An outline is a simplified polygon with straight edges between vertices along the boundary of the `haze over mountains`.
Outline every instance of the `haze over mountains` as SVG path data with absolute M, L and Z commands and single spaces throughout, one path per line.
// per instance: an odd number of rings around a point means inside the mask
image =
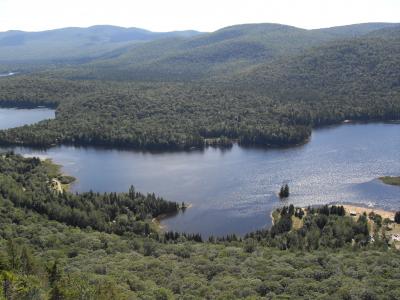
M 238 25 L 224 28 L 212 33 L 204 34 L 184 39 L 173 39 L 146 43 L 122 53 L 117 57 L 102 61 L 94 61 L 94 67 L 117 67 L 122 71 L 137 69 L 142 73 L 146 71 L 153 72 L 149 77 L 165 72 L 172 76 L 180 77 L 179 74 L 191 72 L 199 76 L 209 72 L 221 72 L 244 66 L 253 65 L 273 59 L 280 56 L 294 55 L 306 49 L 317 46 L 330 41 L 355 37 L 364 35 L 380 29 L 397 27 L 399 24 L 370 23 L 316 30 L 307 30 L 285 25 L 273 24 L 254 24 Z
M 87 69 L 79 71 L 81 77 L 85 72 L 89 77 L 110 76 L 116 79 L 169 80 L 196 79 L 211 75 L 218 75 L 266 62 L 279 57 L 296 55 L 307 49 L 338 40 L 364 36 L 375 32 L 378 36 L 399 30 L 399 24 L 387 23 L 367 23 L 313 30 L 307 30 L 285 25 L 264 23 L 266 24 L 250 24 L 230 26 L 211 33 L 202 33 L 190 30 L 174 32 L 158 33 L 136 28 L 125 28 L 113 26 L 95 26 L 87 28 L 67 28 L 38 32 L 11 31 L 0 33 L 0 60 L 4 63 L 18 62 L 33 63 L 62 62 L 87 63 Z
M 0 71 L 14 71 L 17 75 L 0 79 L 0 99 L 7 105 L 49 105 L 57 108 L 57 116 L 55 120 L 25 128 L 19 128 L 0 134 L 0 142 L 45 146 L 63 143 L 91 145 L 107 145 L 153 149 L 178 149 L 203 146 L 207 143 L 226 144 L 236 141 L 244 145 L 290 145 L 306 142 L 314 126 L 339 123 L 346 119 L 367 120 L 391 120 L 400 118 L 400 25 L 388 23 L 368 23 L 314 30 L 307 30 L 279 24 L 251 24 L 232 26 L 210 33 L 188 32 L 157 34 L 142 31 L 128 34 L 124 29 L 102 27 L 96 39 L 93 28 L 79 30 L 92 32 L 63 39 L 79 52 L 60 51 L 60 57 L 42 55 L 33 60 L 20 60 L 18 55 L 0 65 Z M 31 55 L 53 49 L 56 44 L 53 31 L 47 43 L 30 43 L 29 39 L 17 46 L 4 46 L 0 48 L 19 50 Z M 89 39 L 101 41 L 86 47 Z M 5 58 L 0 50 L 0 60 Z
M 191 30 L 185 31 L 163 32 L 153 32 L 138 28 L 125 28 L 116 26 L 104 25 L 91 26 L 93 27 L 84 28 L 72 27 L 38 32 L 10 31 L 0 33 L 0 61 L 39 61 L 60 60 L 89 59 L 119 48 L 127 45 L 164 38 L 177 37 L 190 37 L 201 33 Z
M 356 130 L 349 134 L 341 130 L 332 135 L 323 130 L 314 138 L 314 146 L 306 147 L 314 128 L 351 121 L 400 121 L 400 24 L 371 23 L 312 30 L 277 24 L 251 24 L 232 26 L 210 33 L 191 31 L 156 33 L 140 29 L 105 26 L 63 29 L 32 33 L 16 31 L 0 33 L 0 128 L 0 148 L 7 150 L 0 158 L 0 299 L 390 299 L 400 299 L 400 261 L 399 240 L 400 212 L 376 211 L 361 212 L 361 207 L 321 206 L 315 204 L 353 201 L 396 209 L 397 187 L 380 184 L 376 178 L 383 175 L 395 175 L 398 156 L 398 125 L 348 126 Z M 10 129 L 9 118 L 22 119 L 17 108 L 36 108 L 40 106 L 55 109 L 54 118 Z M 77 176 L 80 192 L 72 193 L 67 189 L 74 179 L 49 160 L 19 156 L 18 152 L 67 162 L 65 171 Z M 164 217 L 185 217 L 176 221 L 179 226 L 159 226 Z M 270 229 L 265 229 L 269 215 L 273 220 Z M 206 242 L 196 229 L 210 236 Z M 161 196 L 176 197 L 171 203 Z M 299 146 L 294 152 L 287 146 Z M 395 182 L 399 177 L 385 177 Z M 122 186 L 126 192 L 117 193 Z M 153 191 L 167 194 L 158 196 Z

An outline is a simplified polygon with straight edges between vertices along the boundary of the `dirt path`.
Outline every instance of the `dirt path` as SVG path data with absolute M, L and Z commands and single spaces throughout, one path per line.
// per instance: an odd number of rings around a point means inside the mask
M 59 192 L 62 193 L 64 191 L 62 185 L 60 181 L 54 178 L 51 181 L 51 186 L 54 190 Z

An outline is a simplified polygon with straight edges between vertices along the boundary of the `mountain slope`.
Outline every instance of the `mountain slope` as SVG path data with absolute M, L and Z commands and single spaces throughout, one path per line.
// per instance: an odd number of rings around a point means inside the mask
M 377 31 L 384 29 L 388 29 L 399 26 L 399 23 L 363 23 L 361 24 L 355 24 L 351 25 L 339 26 L 329 28 L 317 29 L 316 31 L 327 34 L 335 35 L 341 38 L 352 38 L 363 35 L 368 34 L 372 32 Z
M 95 26 L 87 28 L 67 28 L 38 32 L 30 32 L 12 31 L 0 33 L 0 61 L 4 65 L 11 62 L 31 62 L 40 63 L 40 68 L 47 68 L 49 62 L 72 62 L 72 66 L 55 73 L 71 78 L 96 78 L 116 80 L 144 80 L 173 81 L 201 79 L 229 74 L 250 66 L 255 66 L 285 56 L 297 55 L 312 47 L 317 47 L 331 41 L 355 37 L 368 34 L 389 28 L 395 28 L 399 24 L 383 23 L 375 23 L 359 24 L 314 30 L 307 30 L 285 25 L 264 23 L 266 24 L 249 24 L 230 26 L 211 33 L 200 34 L 199 32 L 189 31 L 158 33 L 136 28 L 125 28 L 113 26 Z M 19 71 L 37 70 L 38 66 L 19 65 L 14 67 Z M 12 66 L 6 66 L 4 70 L 8 71 Z
M 0 143 L 43 146 L 58 144 L 97 145 L 131 147 L 146 149 L 185 149 L 212 144 L 228 145 L 234 140 L 244 145 L 276 146 L 291 145 L 305 142 L 310 135 L 312 127 L 337 123 L 346 119 L 369 120 L 385 120 L 400 119 L 400 39 L 395 27 L 378 30 L 356 38 L 326 42 L 322 45 L 303 50 L 299 53 L 276 58 L 253 66 L 246 62 L 242 68 L 235 68 L 224 77 L 220 76 L 198 82 L 153 82 L 149 83 L 88 80 L 77 80 L 90 76 L 128 81 L 133 78 L 137 79 L 168 80 L 177 75 L 186 80 L 195 78 L 210 66 L 218 68 L 218 63 L 205 64 L 201 69 L 191 68 L 192 64 L 181 64 L 189 67 L 186 71 L 179 66 L 164 69 L 160 68 L 151 73 L 145 64 L 139 70 L 127 66 L 126 74 L 113 64 L 100 68 L 95 64 L 59 70 L 46 76 L 30 75 L 19 75 L 0 79 L 0 102 L 8 105 L 13 104 L 23 106 L 37 104 L 57 106 L 56 119 L 33 125 L 0 132 Z M 228 30 L 205 41 L 203 36 L 190 40 L 193 46 L 202 48 L 204 43 L 220 45 L 240 36 L 240 32 Z M 143 47 L 138 65 L 148 57 L 148 61 L 164 48 L 165 41 L 151 42 L 158 46 L 147 51 Z M 173 49 L 179 49 L 186 39 L 177 39 Z M 54 74 L 64 78 L 56 80 Z M 64 80 L 71 76 L 74 80 Z
M 38 32 L 8 31 L 0 33 L 0 61 L 37 61 L 83 59 L 92 58 L 127 45 L 134 43 L 149 41 L 161 38 L 176 37 L 188 37 L 199 34 L 197 31 L 189 31 L 158 33 L 136 28 L 127 28 L 104 25 L 102 26 L 94 26 L 87 28 L 74 28 L 74 27 Z
M 98 60 L 86 66 L 94 77 L 100 76 L 124 79 L 125 78 L 144 80 L 177 80 L 198 79 L 210 74 L 222 74 L 245 66 L 258 64 L 278 56 L 295 53 L 313 45 L 317 45 L 324 41 L 328 40 L 331 36 L 289 26 L 276 24 L 247 24 L 224 28 L 215 32 L 185 39 L 170 39 L 142 44 L 128 49 L 119 56 L 103 60 Z
M 354 92 L 361 91 L 365 94 L 375 91 L 389 91 L 400 88 L 400 83 L 399 79 L 400 71 L 398 67 L 400 62 L 400 27 L 396 29 L 387 29 L 380 32 L 380 36 L 375 35 L 346 40 L 335 41 L 322 46 L 311 49 L 297 56 L 283 58 L 277 61 L 260 65 L 238 73 L 235 77 L 244 86 L 260 88 L 268 92 L 281 91 L 287 97 L 296 97 L 299 89 L 318 91 L 323 91 L 327 94 L 336 94 L 343 89 L 350 89 Z M 384 34 L 390 31 L 390 35 Z
M 238 73 L 227 79 L 229 86 L 268 95 L 274 99 L 295 103 L 304 103 L 300 105 L 314 103 L 324 104 L 326 108 L 331 107 L 331 111 L 335 111 L 337 116 L 357 118 L 357 115 L 366 115 L 362 112 L 368 111 L 369 118 L 389 118 L 396 119 L 400 118 L 400 68 L 400 29 L 389 28 L 381 31 L 381 37 L 367 36 L 354 39 L 331 42 L 323 46 L 311 49 L 298 56 L 287 58 L 283 58 L 278 61 L 257 66 Z M 319 123 L 320 114 L 314 122 Z M 343 103 L 347 102 L 348 106 L 342 107 Z M 387 30 L 390 34 L 384 35 Z
M 144 80 L 178 80 L 199 79 L 211 76 L 219 76 L 252 66 L 264 63 L 283 56 L 296 55 L 312 47 L 319 46 L 331 41 L 366 34 L 375 30 L 395 26 L 395 24 L 385 23 L 372 23 L 370 24 L 360 24 L 334 28 L 317 30 L 309 30 L 278 24 L 247 24 L 227 27 L 211 33 L 184 39 L 167 39 L 143 44 L 128 48 L 110 58 L 100 58 L 79 70 L 81 76 L 84 72 L 88 77 L 101 78 Z

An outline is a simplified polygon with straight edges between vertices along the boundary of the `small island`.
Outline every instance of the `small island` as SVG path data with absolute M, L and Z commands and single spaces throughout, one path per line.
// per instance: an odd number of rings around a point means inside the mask
M 384 183 L 390 185 L 400 186 L 400 176 L 385 176 L 383 177 L 379 177 L 380 180 Z
M 280 199 L 284 199 L 289 197 L 290 191 L 289 193 L 289 188 L 288 184 L 286 184 L 282 186 L 279 192 L 279 195 Z

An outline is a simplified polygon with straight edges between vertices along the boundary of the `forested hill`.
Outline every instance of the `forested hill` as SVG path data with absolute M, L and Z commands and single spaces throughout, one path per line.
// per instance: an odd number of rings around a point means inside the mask
M 79 79 L 135 80 L 180 81 L 194 80 L 223 75 L 272 60 L 278 57 L 300 54 L 304 50 L 332 41 L 362 36 L 382 29 L 395 27 L 397 24 L 385 23 L 368 23 L 313 30 L 307 30 L 285 25 L 264 23 L 266 24 L 248 24 L 226 27 L 211 33 L 202 33 L 191 31 L 157 33 L 135 28 L 124 28 L 113 26 L 95 26 L 87 28 L 68 28 L 38 32 L 28 32 L 12 31 L 0 33 L 0 70 L 15 67 L 14 71 L 24 71 L 41 68 L 48 68 L 55 64 L 63 64 L 63 71 L 53 70 L 53 75 Z M 68 69 L 67 63 L 72 64 Z
M 340 92 L 339 85 L 351 84 L 356 88 L 361 84 L 363 89 L 368 88 L 367 92 L 378 89 L 389 91 L 398 86 L 398 71 L 396 67 L 400 59 L 400 26 L 372 32 L 366 36 L 329 42 L 321 46 L 308 49 L 299 55 L 284 57 L 271 63 L 260 64 L 237 73 L 235 84 L 242 80 L 241 88 L 246 87 L 253 89 L 254 87 L 263 88 L 265 92 L 270 92 L 272 87 L 282 90 L 287 89 L 287 84 L 296 84 L 295 88 L 305 85 L 314 90 L 326 90 L 327 94 L 334 94 L 334 90 Z
M 100 145 L 162 150 L 199 148 L 209 145 L 230 146 L 234 140 L 244 145 L 279 146 L 294 145 L 307 141 L 313 127 L 343 122 L 345 119 L 366 120 L 387 120 L 400 119 L 400 68 L 400 43 L 399 26 L 391 26 L 365 24 L 369 30 L 360 30 L 364 25 L 356 26 L 363 35 L 359 37 L 329 41 L 296 54 L 282 56 L 254 65 L 243 60 L 245 66 L 216 76 L 192 82 L 191 76 L 207 69 L 207 65 L 199 64 L 200 69 L 191 68 L 194 64 L 183 62 L 187 72 L 182 70 L 179 63 L 166 64 L 166 74 L 160 69 L 147 73 L 148 68 L 137 70 L 130 63 L 112 64 L 99 68 L 95 65 L 71 66 L 67 68 L 50 68 L 37 73 L 20 74 L 0 79 L 0 104 L 5 105 L 29 106 L 35 104 L 57 107 L 56 118 L 33 125 L 0 132 L 0 144 L 50 146 L 59 144 Z M 299 31 L 294 27 L 261 24 L 231 27 L 212 34 L 191 39 L 193 46 L 203 49 L 242 37 L 246 40 L 256 39 L 261 31 L 266 36 Z M 154 49 L 143 48 L 141 56 L 150 58 L 169 47 L 161 42 L 153 42 Z M 176 71 L 186 79 L 178 82 L 172 80 Z M 270 39 L 274 47 L 281 47 L 284 40 L 274 41 Z M 218 61 L 212 64 L 209 59 L 208 66 L 221 66 Z M 257 55 L 248 55 L 248 59 L 257 59 Z M 110 80 L 101 80 L 88 79 L 103 77 Z M 237 48 L 233 55 L 242 55 Z M 227 53 L 219 48 L 221 57 Z M 123 64 L 127 73 L 119 69 Z M 261 39 L 257 39 L 257 43 L 266 43 Z M 144 77 L 151 81 L 143 83 Z M 134 74 L 135 80 L 128 74 Z
M 247 89 L 268 95 L 272 98 L 295 103 L 322 103 L 326 107 L 331 107 L 331 111 L 336 111 L 336 115 L 350 115 L 376 119 L 387 118 L 398 119 L 400 115 L 399 107 L 400 87 L 400 36 L 400 27 L 379 30 L 380 35 L 374 34 L 361 38 L 331 42 L 326 45 L 311 49 L 296 57 L 283 58 L 278 61 L 257 66 L 238 73 L 227 80 L 233 88 Z
M 162 150 L 169 149 L 188 149 L 192 147 L 201 148 L 209 143 L 229 146 L 234 139 L 244 144 L 277 145 L 285 145 L 303 142 L 311 132 L 309 126 L 302 124 L 292 124 L 281 119 L 280 108 L 267 97 L 223 89 L 216 86 L 204 84 L 187 84 L 170 83 L 146 84 L 119 82 L 81 81 L 66 81 L 43 78 L 17 76 L 0 81 L 0 99 L 9 99 L 2 103 L 26 106 L 30 99 L 35 99 L 36 104 L 47 103 L 47 98 L 51 95 L 60 103 L 57 109 L 56 119 L 44 121 L 34 125 L 0 131 L 0 142 L 4 144 L 20 144 L 46 146 L 62 143 L 84 145 L 100 145 Z
M 358 24 L 339 26 L 328 28 L 317 29 L 317 31 L 327 34 L 334 35 L 338 36 L 343 39 L 348 38 L 353 38 L 369 34 L 369 33 L 378 32 L 383 29 L 383 30 L 398 27 L 400 24 L 398 23 L 362 23 Z
M 60 193 L 49 187 L 49 162 L 43 162 L 36 158 L 26 158 L 10 153 L 2 153 L 0 160 L 0 299 L 85 299 L 89 300 L 128 299 L 360 299 L 400 299 L 399 275 L 400 253 L 389 241 L 385 233 L 390 229 L 391 221 L 378 215 L 362 215 L 356 218 L 346 215 L 344 208 L 339 206 L 303 209 L 291 206 L 282 208 L 275 215 L 275 225 L 269 230 L 261 230 L 241 238 L 233 235 L 202 241 L 200 236 L 170 232 L 160 233 L 150 226 L 149 218 L 163 209 L 177 207 L 173 203 L 162 200 L 151 195 L 145 196 L 131 188 L 128 193 L 120 194 L 113 193 L 99 194 L 89 192 L 80 194 Z
M 184 39 L 171 39 L 159 40 L 124 49 L 110 57 L 97 59 L 77 69 L 69 69 L 66 75 L 72 78 L 96 78 L 116 80 L 165 81 L 182 81 L 203 79 L 212 76 L 217 77 L 252 66 L 264 63 L 280 57 L 300 54 L 306 49 L 318 46 L 330 41 L 356 37 L 381 29 L 394 27 L 396 24 L 384 23 L 372 23 L 352 25 L 327 29 L 307 30 L 285 25 L 264 23 L 266 24 L 250 24 L 230 26 L 213 32 Z
M 129 50 L 116 57 L 104 60 L 97 60 L 84 67 L 90 68 L 95 73 L 89 73 L 93 76 L 113 77 L 117 79 L 164 80 L 177 80 L 198 79 L 210 74 L 218 74 L 244 66 L 253 65 L 273 58 L 280 55 L 295 53 L 313 45 L 317 45 L 330 39 L 331 35 L 323 34 L 285 25 L 273 24 L 249 24 L 228 27 L 206 34 L 187 39 L 157 41 L 140 45 Z
M 184 38 L 196 35 L 201 33 L 192 30 L 160 33 L 137 28 L 127 28 L 103 25 L 84 28 L 73 27 L 36 32 L 27 32 L 14 30 L 5 32 L 0 32 L 0 63 L 21 62 L 41 62 L 64 61 L 83 62 L 104 55 L 115 55 L 114 51 L 121 48 L 122 49 L 128 45 L 146 42 L 158 39 L 162 39 L 174 37 L 180 37 Z

